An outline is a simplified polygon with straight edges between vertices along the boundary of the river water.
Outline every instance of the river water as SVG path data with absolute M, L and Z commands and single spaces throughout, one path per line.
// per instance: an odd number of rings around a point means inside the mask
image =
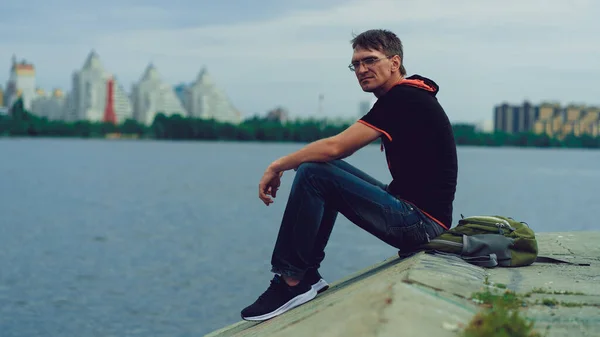
M 198 336 L 239 320 L 239 311 L 254 300 L 269 285 L 270 256 L 294 172 L 286 172 L 276 202 L 267 208 L 257 197 L 258 181 L 269 162 L 299 148 L 301 144 L 277 144 L 222 142 L 115 141 L 63 139 L 0 139 L 0 329 L 2 337 L 68 336 Z M 459 181 L 455 204 L 454 222 L 460 215 L 493 214 L 509 215 L 526 222 L 536 231 L 565 231 L 600 230 L 596 214 L 600 181 L 600 151 L 587 150 L 493 148 L 459 147 Z M 331 282 L 395 254 L 395 250 L 378 241 L 340 216 L 327 249 L 321 273 Z M 383 181 L 390 179 L 384 157 L 377 146 L 368 146 L 346 160 Z

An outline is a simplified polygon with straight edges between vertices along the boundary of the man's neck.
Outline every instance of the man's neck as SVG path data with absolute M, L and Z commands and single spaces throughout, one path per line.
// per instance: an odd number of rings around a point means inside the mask
M 376 90 L 373 92 L 376 97 L 379 98 L 385 94 L 390 90 L 396 85 L 404 79 L 404 76 L 400 75 L 399 75 L 391 77 L 385 84 L 384 84 Z

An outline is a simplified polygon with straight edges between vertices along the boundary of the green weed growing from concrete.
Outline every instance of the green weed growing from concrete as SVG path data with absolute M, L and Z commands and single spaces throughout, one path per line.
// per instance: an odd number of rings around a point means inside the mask
M 542 300 L 542 304 L 548 306 L 555 306 L 559 304 L 559 303 L 560 302 L 555 299 L 545 298 Z
M 566 295 L 586 295 L 582 292 L 567 291 L 555 290 L 549 290 L 541 288 L 535 288 L 525 295 L 538 294 L 545 294 Z
M 509 290 L 499 293 L 487 290 L 485 291 L 473 294 L 472 299 L 484 307 L 484 310 L 475 315 L 463 333 L 463 337 L 541 337 L 542 335 L 534 330 L 534 322 L 522 316 L 520 309 L 528 304 L 522 295 L 519 295 Z

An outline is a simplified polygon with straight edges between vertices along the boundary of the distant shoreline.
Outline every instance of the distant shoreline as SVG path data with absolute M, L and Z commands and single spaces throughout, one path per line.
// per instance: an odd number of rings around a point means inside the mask
M 56 137 L 65 138 L 130 139 L 232 141 L 242 142 L 247 141 L 289 143 L 307 143 L 336 135 L 349 127 L 352 122 L 337 123 L 326 119 L 318 119 L 298 120 L 285 122 L 256 116 L 245 120 L 239 124 L 232 124 L 211 119 L 192 118 L 175 115 L 168 116 L 162 113 L 157 114 L 151 125 L 142 124 L 132 119 L 128 119 L 119 124 L 104 122 L 78 121 L 74 122 L 54 121 L 36 116 L 23 109 L 20 105 L 15 105 L 11 116 L 0 116 L 0 137 Z M 451 124 L 457 146 L 540 148 L 600 148 L 600 138 L 587 135 L 576 136 L 572 134 L 560 139 L 541 134 L 526 132 L 517 134 L 501 132 L 488 133 L 480 132 L 473 124 Z M 380 144 L 378 139 L 375 143 Z
M 113 137 L 92 137 L 70 136 L 52 136 L 0 135 L 0 142 L 4 140 L 12 140 L 16 139 L 29 140 L 77 140 L 100 141 L 115 142 L 119 141 L 134 142 L 150 142 L 173 143 L 237 143 L 260 144 L 278 145 L 291 144 L 307 144 L 311 142 L 295 141 L 261 140 L 214 139 L 162 139 L 147 137 Z M 493 149 L 526 149 L 549 150 L 599 150 L 600 148 L 586 147 L 547 146 L 537 146 L 501 145 L 484 145 L 462 144 L 457 144 L 457 148 L 470 148 Z M 379 141 L 376 141 L 366 146 L 379 147 Z

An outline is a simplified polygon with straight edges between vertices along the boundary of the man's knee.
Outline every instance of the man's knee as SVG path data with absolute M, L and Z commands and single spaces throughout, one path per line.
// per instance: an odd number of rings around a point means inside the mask
M 298 175 L 306 176 L 313 175 L 318 175 L 322 172 L 326 171 L 328 167 L 328 163 L 314 162 L 305 162 L 307 163 L 302 163 L 298 168 L 297 172 L 295 173 Z
M 332 177 L 333 175 L 334 166 L 327 163 L 319 162 L 308 162 L 300 165 L 296 173 L 294 184 L 306 185 L 318 190 L 327 189 L 330 183 L 336 179 Z

